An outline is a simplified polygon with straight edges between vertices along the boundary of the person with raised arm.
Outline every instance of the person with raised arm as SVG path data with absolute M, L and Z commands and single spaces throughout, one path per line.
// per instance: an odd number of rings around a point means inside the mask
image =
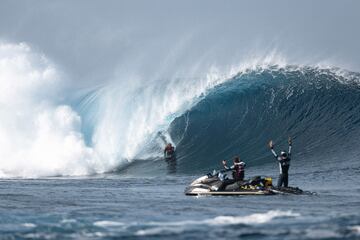
M 223 178 L 222 183 L 218 190 L 221 191 L 225 190 L 227 186 L 236 182 L 245 180 L 244 179 L 245 173 L 245 168 L 246 164 L 240 160 L 239 156 L 235 157 L 233 161 L 233 165 L 229 167 L 230 166 L 227 166 L 226 160 L 223 160 L 222 163 L 226 171 L 232 171 L 232 174 L 233 178 L 231 179 L 224 179 Z
M 291 137 L 289 137 L 288 142 L 289 146 L 288 151 L 289 152 L 283 151 L 280 152 L 280 156 L 276 153 L 274 149 L 275 145 L 273 141 L 271 140 L 269 143 L 269 147 L 272 153 L 277 160 L 279 164 L 280 173 L 277 185 L 277 187 L 282 187 L 283 184 L 285 186 L 283 187 L 288 187 L 288 181 L 289 183 L 288 177 L 288 173 L 290 165 L 291 155 L 292 145 L 292 141 Z

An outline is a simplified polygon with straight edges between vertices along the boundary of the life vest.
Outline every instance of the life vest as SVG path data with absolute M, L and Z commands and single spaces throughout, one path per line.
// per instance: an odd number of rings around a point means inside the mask
M 235 177 L 239 179 L 243 179 L 244 177 L 245 165 L 247 165 L 243 162 L 239 162 L 241 163 L 234 163 L 234 171 Z

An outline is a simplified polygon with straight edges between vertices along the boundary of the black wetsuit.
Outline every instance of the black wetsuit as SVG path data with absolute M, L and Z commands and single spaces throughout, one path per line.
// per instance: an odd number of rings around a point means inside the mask
M 289 148 L 288 155 L 284 160 L 280 155 L 279 157 L 273 149 L 271 149 L 271 150 L 276 159 L 278 160 L 279 164 L 280 171 L 277 187 L 282 187 L 280 186 L 284 185 L 284 187 L 288 187 L 288 173 L 290 165 L 291 155 L 291 145 L 289 145 Z

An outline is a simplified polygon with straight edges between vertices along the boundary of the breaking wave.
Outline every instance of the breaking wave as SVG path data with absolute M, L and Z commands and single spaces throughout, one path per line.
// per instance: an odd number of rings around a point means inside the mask
M 0 50 L 0 147 L 0 177 L 27 177 L 85 175 L 108 172 L 133 164 L 134 160 L 160 159 L 165 141 L 176 144 L 178 157 L 178 171 L 186 173 L 207 170 L 217 165 L 220 159 L 231 157 L 238 154 L 256 164 L 262 164 L 268 155 L 264 144 L 272 137 L 278 143 L 290 135 L 294 137 L 298 154 L 311 156 L 316 149 L 327 153 L 327 157 L 346 151 L 358 157 L 359 152 L 350 146 L 359 143 L 360 99 L 359 74 L 333 68 L 325 68 L 279 64 L 273 59 L 221 71 L 212 67 L 204 77 L 194 78 L 152 78 L 147 81 L 136 75 L 129 75 L 125 78 L 116 78 L 102 86 L 93 88 L 74 102 L 71 96 L 76 90 L 71 90 L 71 83 L 54 63 L 41 54 L 33 51 L 27 44 L 0 43 Z M 335 154 L 332 150 L 340 141 L 343 145 Z

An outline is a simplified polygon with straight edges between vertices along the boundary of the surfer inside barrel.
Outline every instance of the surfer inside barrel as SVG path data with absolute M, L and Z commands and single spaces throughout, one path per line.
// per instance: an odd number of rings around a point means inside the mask
M 177 165 L 176 160 L 176 156 L 175 147 L 170 143 L 168 143 L 165 148 L 164 151 L 164 157 L 167 163 L 168 172 L 169 174 L 173 174 L 176 173 L 176 169 Z
M 167 159 L 173 159 L 175 156 L 175 150 L 174 146 L 170 143 L 168 143 L 165 148 L 164 151 L 164 158 Z

